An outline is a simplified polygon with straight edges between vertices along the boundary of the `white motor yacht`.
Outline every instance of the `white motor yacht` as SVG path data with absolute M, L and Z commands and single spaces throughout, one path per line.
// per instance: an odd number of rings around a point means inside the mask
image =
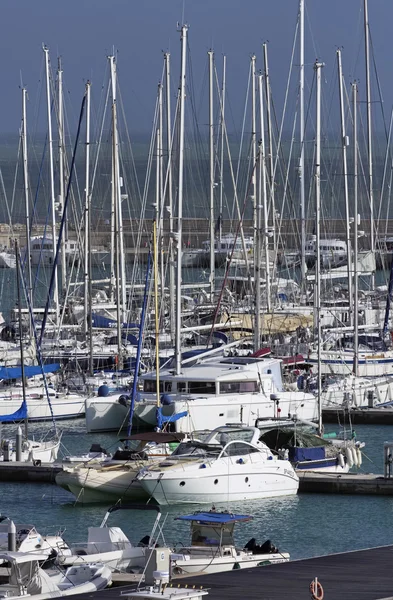
M 214 504 L 218 502 L 239 501 L 297 494 L 299 480 L 289 460 L 278 459 L 270 450 L 267 445 L 259 441 L 260 433 L 258 428 L 238 425 L 220 427 L 211 432 L 203 441 L 194 440 L 182 442 L 170 457 L 141 471 L 138 476 L 139 482 L 148 495 L 161 505 L 184 503 Z
M 154 372 L 143 376 L 144 390 L 140 395 L 141 400 L 135 404 L 134 418 L 146 427 L 160 426 L 159 420 L 161 415 L 178 432 L 212 429 L 223 425 L 240 423 L 252 426 L 258 419 L 295 417 L 302 420 L 312 421 L 317 419 L 318 411 L 317 398 L 312 394 L 296 391 L 284 391 L 280 360 L 272 358 L 238 357 L 208 359 L 188 367 L 184 366 L 180 375 L 175 375 L 173 369 L 160 370 L 160 411 L 157 413 L 157 387 L 156 376 Z

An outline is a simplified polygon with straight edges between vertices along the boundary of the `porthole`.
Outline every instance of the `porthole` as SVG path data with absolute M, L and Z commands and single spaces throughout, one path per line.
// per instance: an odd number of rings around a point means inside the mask
M 249 479 L 247 476 L 245 479 L 246 484 L 247 482 L 248 484 Z
M 185 481 L 181 481 L 179 485 L 182 487 L 185 486 Z
M 217 484 L 218 483 L 218 479 L 215 479 L 214 482 L 214 484 Z

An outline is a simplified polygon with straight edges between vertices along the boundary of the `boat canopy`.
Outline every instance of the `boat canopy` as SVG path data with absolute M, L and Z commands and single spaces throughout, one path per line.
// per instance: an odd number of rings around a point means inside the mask
M 251 520 L 254 518 L 250 515 L 245 515 L 235 514 L 224 512 L 220 512 L 210 511 L 208 512 L 197 512 L 193 514 L 176 517 L 175 521 L 176 520 L 195 521 L 202 524 L 221 525 L 242 521 L 242 522 Z
M 27 410 L 27 405 L 25 400 L 23 400 L 21 406 L 13 413 L 6 415 L 0 415 L 0 423 L 9 422 L 13 422 L 23 420 L 27 418 L 28 411 Z
M 45 374 L 46 373 L 52 373 L 57 371 L 61 368 L 59 363 L 57 363 L 40 366 L 24 366 L 25 377 L 31 377 L 41 375 L 43 370 Z M 15 367 L 0 367 L 0 379 L 6 380 L 17 379 L 22 378 L 22 369 L 20 365 Z

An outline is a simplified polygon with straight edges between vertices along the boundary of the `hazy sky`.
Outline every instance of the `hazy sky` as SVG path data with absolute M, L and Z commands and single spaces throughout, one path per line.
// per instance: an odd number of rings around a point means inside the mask
M 248 72 L 250 55 L 255 52 L 260 60 L 262 42 L 268 41 L 273 94 L 278 105 L 282 106 L 298 10 L 298 0 L 62 0 L 1 0 L 0 70 L 1 76 L 1 95 L 0 132 L 18 132 L 20 120 L 20 75 L 29 92 L 29 125 L 33 127 L 38 104 L 42 105 L 44 100 L 42 84 L 43 64 L 42 42 L 50 47 L 52 66 L 56 64 L 57 54 L 62 56 L 68 103 L 74 112 L 70 117 L 76 119 L 87 78 L 92 80 L 95 101 L 98 105 L 107 65 L 106 57 L 114 46 L 118 52 L 119 81 L 131 131 L 149 131 L 163 59 L 162 52 L 169 49 L 173 57 L 174 88 L 178 81 L 179 34 L 176 25 L 183 20 L 190 25 L 189 36 L 195 88 L 200 91 L 206 83 L 207 50 L 214 48 L 218 65 L 224 52 L 227 56 L 228 97 L 235 120 L 240 126 Z M 327 63 L 324 75 L 327 85 L 335 75 L 336 47 L 343 47 L 344 71 L 348 82 L 355 78 L 359 80 L 361 94 L 364 83 L 363 19 L 363 0 L 306 0 L 306 55 L 308 79 L 312 80 L 312 65 L 317 57 Z M 389 114 L 393 98 L 393 88 L 391 68 L 393 49 L 392 44 L 393 0 L 370 0 L 369 5 L 370 26 L 377 67 L 385 103 L 385 111 Z

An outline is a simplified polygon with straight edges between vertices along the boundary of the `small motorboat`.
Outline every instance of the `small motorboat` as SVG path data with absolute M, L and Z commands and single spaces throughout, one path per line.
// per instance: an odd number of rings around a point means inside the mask
M 94 564 L 73 566 L 64 571 L 43 570 L 40 566 L 42 558 L 41 554 L 17 552 L 0 552 L 0 562 L 7 563 L 8 583 L 0 585 L 0 597 L 9 600 L 22 600 L 28 597 L 32 597 L 36 600 L 44 600 L 97 591 L 103 589 L 111 584 L 112 578 L 110 569 L 102 564 Z
M 126 571 L 137 568 L 143 568 L 145 564 L 145 553 L 156 544 L 154 538 L 161 515 L 160 507 L 153 505 L 147 505 L 132 504 L 128 505 L 116 505 L 108 508 L 100 527 L 88 527 L 88 539 L 86 544 L 70 545 L 70 552 L 66 554 L 58 554 L 57 563 L 63 567 L 80 564 L 101 563 L 105 564 L 113 571 Z M 121 528 L 106 525 L 111 514 L 119 510 L 132 510 L 155 511 L 157 514 L 150 535 L 143 538 L 136 546 L 132 544 Z
M 49 559 L 54 559 L 60 554 L 64 555 L 71 554 L 71 552 L 60 533 L 53 535 L 41 535 L 32 524 L 27 524 L 13 523 L 9 517 L 2 515 L 0 517 L 0 552 L 8 550 L 10 527 L 11 523 L 15 534 L 15 543 L 17 552 L 31 552 L 41 555 L 41 561 L 47 564 Z
M 172 570 L 173 575 L 200 573 L 210 574 L 238 569 L 257 567 L 269 564 L 279 563 L 288 561 L 290 557 L 288 553 L 282 553 L 268 540 L 262 544 L 257 544 L 254 537 L 243 548 L 239 548 L 234 542 L 234 531 L 236 523 L 243 523 L 252 520 L 253 516 L 236 514 L 212 510 L 208 512 L 197 512 L 193 514 L 177 517 L 177 520 L 190 521 L 191 535 L 191 545 L 178 548 L 175 554 L 171 554 Z

